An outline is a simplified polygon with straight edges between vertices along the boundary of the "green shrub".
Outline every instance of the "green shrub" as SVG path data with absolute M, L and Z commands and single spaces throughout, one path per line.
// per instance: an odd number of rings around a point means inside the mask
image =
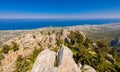
M 30 60 L 33 64 L 35 60 L 38 55 L 43 49 L 41 48 L 37 49 L 35 48 L 30 56 Z
M 56 39 L 56 43 L 59 48 L 64 42 L 62 39 Z
M 72 32 L 74 31 L 70 31 L 70 35 L 69 33 L 68 37 L 70 40 L 72 45 L 73 44 L 77 43 L 77 44 L 81 43 L 82 44 L 84 40 L 84 38 L 82 34 L 78 31 Z
M 21 56 L 23 55 L 19 55 L 16 62 L 16 67 L 14 71 L 15 72 L 27 72 L 28 69 L 29 71 L 29 63 L 26 59 Z
M 1 52 L 0 54 L 0 62 L 3 58 L 4 60 L 4 56 Z
M 0 55 L 0 66 L 1 64 L 1 60 L 5 58 L 3 54 L 1 52 Z
M 8 45 L 4 44 L 2 47 L 2 51 L 5 55 L 6 54 L 9 52 L 10 48 Z
M 15 51 L 19 50 L 19 46 L 16 44 L 18 43 L 12 42 L 11 50 L 12 48 L 14 52 Z
M 57 52 L 58 52 L 58 49 L 60 48 L 56 47 L 50 50 Z
M 97 41 L 96 43 L 99 48 L 103 51 L 108 53 L 110 50 L 110 48 L 108 42 L 104 40 L 99 40 L 101 41 Z

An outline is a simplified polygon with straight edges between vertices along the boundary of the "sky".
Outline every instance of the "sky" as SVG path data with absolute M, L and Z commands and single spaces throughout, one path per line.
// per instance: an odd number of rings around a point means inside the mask
M 43 18 L 41 19 L 47 18 L 70 19 L 76 19 L 93 18 L 120 18 L 120 0 L 0 0 L 0 18 Z

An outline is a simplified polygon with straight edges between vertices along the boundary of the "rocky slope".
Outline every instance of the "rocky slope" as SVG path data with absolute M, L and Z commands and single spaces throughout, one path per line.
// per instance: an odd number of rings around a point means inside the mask
M 37 72 L 78 72 L 86 70 L 84 71 L 88 72 L 95 72 L 95 69 L 92 67 L 88 65 L 84 65 L 84 66 L 80 63 L 76 63 L 74 56 L 76 54 L 73 49 L 72 53 L 70 49 L 70 48 L 68 48 L 64 46 L 61 48 L 62 45 L 66 45 L 67 46 L 68 44 L 74 48 L 76 46 L 77 48 L 77 44 L 73 42 L 76 45 L 71 45 L 70 40 L 70 38 L 68 38 L 68 34 L 69 35 L 71 31 L 79 31 L 82 36 L 83 36 L 84 41 L 84 43 L 87 38 L 86 38 L 85 34 L 90 37 L 89 35 L 92 33 L 97 34 L 95 33 L 101 34 L 100 31 L 103 34 L 107 32 L 110 33 L 109 31 L 116 31 L 120 29 L 119 26 L 117 27 L 113 25 L 108 26 L 106 25 L 97 26 L 93 27 L 94 26 L 90 26 L 84 25 L 86 26 L 79 26 L 60 28 L 43 28 L 34 30 L 22 31 L 16 31 L 12 33 L 12 31 L 6 33 L 13 34 L 7 38 L 9 38 L 10 39 L 5 39 L 1 47 L 0 52 L 1 55 L 0 56 L 1 63 L 0 68 L 0 72 L 15 72 L 17 63 L 19 55 L 23 55 L 22 56 L 24 59 L 21 60 L 27 60 L 23 62 L 31 62 L 29 63 L 31 67 L 32 68 L 27 69 L 24 71 L 22 72 L 32 72 L 30 71 Z M 94 56 L 97 57 L 97 54 L 93 49 L 94 46 L 97 50 L 97 47 L 95 43 L 93 45 L 88 43 L 88 45 L 84 44 L 81 46 L 79 47 L 83 47 L 84 45 L 87 49 L 86 50 L 90 56 Z M 35 53 L 34 52 L 35 49 L 43 49 L 45 50 L 41 52 L 38 56 L 34 64 L 34 60 L 32 61 L 30 60 L 31 56 L 31 54 L 35 54 L 36 54 L 37 57 L 36 51 Z M 111 54 L 107 54 L 106 60 L 109 64 L 113 63 L 110 60 L 115 61 Z M 7 46 L 8 51 L 9 50 L 7 54 L 5 50 L 5 53 L 2 52 L 5 46 Z M 13 49 L 17 47 L 17 45 L 19 49 L 15 50 Z M 4 34 L 2 38 L 4 39 Z M 74 37 L 78 37 L 78 38 L 80 37 L 76 36 Z M 89 46 L 88 47 L 88 48 L 87 47 L 85 46 Z M 82 53 L 84 54 L 84 51 Z M 16 45 L 13 44 L 15 43 Z M 89 32 L 90 30 L 91 32 Z M 72 36 L 74 36 L 73 34 Z M 75 40 L 77 40 L 76 38 Z M 83 55 L 82 57 L 84 57 Z M 55 63 L 56 61 L 56 65 Z M 112 28 L 113 27 L 115 28 Z M 105 30 L 106 29 L 108 30 Z M 73 39 L 74 41 L 74 38 Z M 34 55 L 33 56 L 34 58 Z
M 96 72 L 95 69 L 87 65 L 84 65 L 82 68 L 82 66 L 79 62 L 79 65 L 76 64 L 73 58 L 73 54 L 71 50 L 65 46 L 61 46 L 63 47 L 59 49 L 58 53 L 56 53 L 53 51 L 51 51 L 48 49 L 45 50 L 40 53 L 37 58 L 32 69 L 32 72 L 81 72 L 81 69 L 85 69 L 86 72 Z M 55 65 L 55 60 L 57 62 L 57 66 L 53 66 Z M 56 58 L 57 56 L 57 60 Z
M 1 60 L 1 64 L 0 68 L 1 66 L 1 71 L 4 72 L 9 72 L 7 71 L 11 72 L 13 71 L 15 66 L 14 67 L 17 58 L 20 54 L 21 55 L 24 57 L 29 58 L 29 56 L 33 51 L 35 48 L 41 48 L 45 49 L 49 48 L 49 49 L 53 50 L 53 49 L 58 47 L 60 43 L 60 39 L 61 41 L 65 39 L 65 37 L 67 37 L 68 32 L 69 34 L 69 30 L 67 29 L 58 29 L 56 32 L 54 29 L 50 28 L 51 29 L 46 29 L 31 31 L 26 32 L 26 33 L 13 38 L 5 42 L 4 42 L 2 47 L 5 45 L 9 45 L 7 46 L 11 47 L 13 42 L 17 44 L 19 46 L 19 50 L 15 51 L 11 50 L 7 53 L 9 54 L 4 54 L 4 56 L 5 58 Z
M 85 33 L 87 37 L 91 38 L 92 39 L 103 39 L 104 38 L 110 41 L 111 40 L 116 37 L 119 37 L 120 35 L 120 23 L 112 23 L 114 24 L 110 24 L 96 25 L 81 25 L 69 27 L 64 27 L 64 29 L 77 30 L 79 30 Z M 45 31 L 53 29 L 51 30 L 59 30 L 63 28 L 61 27 L 55 27 L 57 28 L 53 27 L 54 28 L 50 27 L 48 28 L 43 28 L 32 30 L 16 30 L 4 31 L 0 31 L 0 38 L 1 36 L 0 41 L 0 45 L 2 45 L 2 43 L 9 40 L 10 39 L 20 35 L 24 35 L 30 32 L 40 31 L 43 30 Z

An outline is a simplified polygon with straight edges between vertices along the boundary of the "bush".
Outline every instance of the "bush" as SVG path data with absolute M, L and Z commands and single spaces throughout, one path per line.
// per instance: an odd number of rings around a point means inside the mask
M 16 62 L 16 67 L 14 71 L 15 72 L 27 72 L 28 69 L 29 71 L 29 63 L 26 59 L 21 56 L 23 55 L 19 55 Z
M 3 58 L 4 60 L 4 57 L 2 53 L 0 53 L 0 62 Z
M 33 64 L 35 60 L 38 55 L 43 49 L 41 48 L 37 49 L 35 48 L 30 56 L 30 60 Z
M 0 55 L 0 66 L 1 64 L 1 60 L 5 58 L 3 54 L 1 52 Z
M 50 50 L 53 50 L 51 51 L 58 52 L 58 49 L 60 48 L 56 47 Z
M 19 46 L 16 44 L 18 43 L 12 42 L 12 47 L 10 48 L 14 50 L 12 51 L 16 51 L 19 50 Z
M 7 54 L 9 52 L 10 48 L 8 45 L 4 44 L 2 48 L 2 52 L 5 54 Z
M 72 45 L 73 44 L 77 43 L 77 44 L 81 43 L 82 44 L 84 40 L 84 38 L 82 34 L 78 31 L 72 32 L 74 31 L 70 31 L 70 35 L 69 33 L 68 37 L 70 40 Z
M 104 40 L 99 40 L 101 41 L 97 41 L 96 43 L 99 48 L 103 51 L 107 52 L 107 54 L 110 50 L 110 48 L 108 42 Z

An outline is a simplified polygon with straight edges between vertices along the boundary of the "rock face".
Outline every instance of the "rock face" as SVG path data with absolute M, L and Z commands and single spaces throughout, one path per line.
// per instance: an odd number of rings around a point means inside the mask
M 115 45 L 119 46 L 120 44 L 120 37 L 117 37 L 113 39 L 110 43 L 111 46 L 117 46 Z
M 42 51 L 38 56 L 35 62 L 33 67 L 32 72 L 56 72 L 56 67 L 55 69 L 54 65 L 56 54 L 55 52 L 49 50 L 49 49 L 45 49 L 47 50 Z
M 77 65 L 73 59 L 73 55 L 70 49 L 64 46 L 59 50 L 58 55 L 58 72 L 81 72 L 79 67 Z
M 115 49 L 115 51 L 116 49 L 119 54 L 120 52 L 120 37 L 117 37 L 113 39 L 110 43 L 111 47 Z
M 59 50 L 57 57 L 59 59 L 56 60 L 58 65 L 57 67 L 54 67 L 54 65 L 56 57 L 56 53 L 52 51 L 51 51 L 48 49 L 45 50 L 40 53 L 37 58 L 35 62 L 33 67 L 32 72 L 81 72 L 80 68 L 79 68 L 75 62 L 72 57 L 73 55 L 70 49 L 64 46 Z

